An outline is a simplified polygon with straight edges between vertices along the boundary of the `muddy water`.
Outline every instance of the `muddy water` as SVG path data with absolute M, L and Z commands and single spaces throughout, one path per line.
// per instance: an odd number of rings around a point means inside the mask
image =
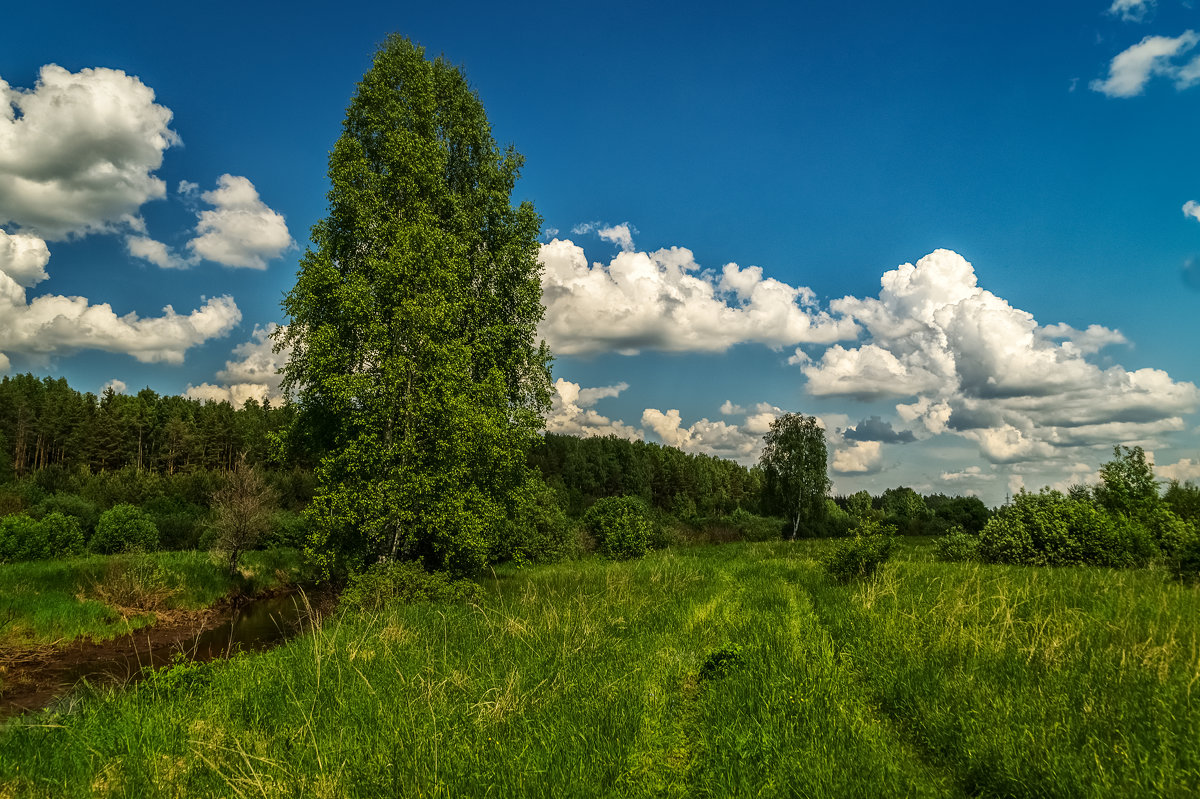
M 190 660 L 206 661 L 228 657 L 240 651 L 261 651 L 283 643 L 311 624 L 312 610 L 301 594 L 290 594 L 250 602 L 218 618 L 218 623 L 205 629 L 164 630 L 149 628 L 106 644 L 76 644 L 47 656 L 42 662 L 30 663 L 15 680 L 6 680 L 5 691 L 0 697 L 0 719 L 46 706 L 66 694 L 83 679 L 92 685 L 118 685 L 132 682 L 143 677 L 143 667 L 159 667 L 169 664 L 180 652 Z

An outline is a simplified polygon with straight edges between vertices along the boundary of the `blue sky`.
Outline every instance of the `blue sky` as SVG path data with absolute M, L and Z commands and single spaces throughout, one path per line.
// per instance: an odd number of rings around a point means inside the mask
M 262 335 L 275 322 L 311 225 L 325 213 L 326 160 L 352 92 L 383 36 L 397 31 L 462 65 L 487 108 L 497 140 L 514 143 L 528 160 L 515 199 L 531 199 L 544 218 L 548 337 L 561 389 L 549 429 L 586 434 L 614 432 L 753 462 L 764 425 L 782 410 L 816 414 L 826 423 L 836 490 L 910 485 L 924 491 L 974 492 L 995 503 L 1009 490 L 1090 480 L 1114 444 L 1139 444 L 1153 452 L 1161 476 L 1198 479 L 1200 266 L 1200 168 L 1194 152 L 1200 97 L 1200 12 L 1179 0 L 1051 3 L 860 3 L 851 8 L 801 3 L 576 5 L 340 3 L 333 12 L 325 4 L 123 4 L 120 16 L 97 4 L 29 4 L 5 12 L 9 35 L 0 62 L 0 288 L 0 367 L 63 376 L 85 391 L 108 384 L 232 399 L 272 390 L 272 361 Z

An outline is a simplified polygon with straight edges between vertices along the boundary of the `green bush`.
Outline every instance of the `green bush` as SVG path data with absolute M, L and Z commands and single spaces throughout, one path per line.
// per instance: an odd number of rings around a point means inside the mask
M 1167 563 L 1174 579 L 1189 585 L 1200 583 L 1200 536 L 1194 534 L 1189 540 L 1181 544 Z
M 945 535 L 937 539 L 935 543 L 935 551 L 937 559 L 947 562 L 967 562 L 977 559 L 979 552 L 979 536 L 969 534 L 959 526 L 952 526 Z
M 387 561 L 378 563 L 361 573 L 351 576 L 340 600 L 341 607 L 350 610 L 362 610 L 375 611 L 397 603 L 438 602 L 460 602 L 471 601 L 478 595 L 479 585 L 467 579 L 454 579 L 442 572 L 427 572 L 418 561 Z
M 89 545 L 92 551 L 101 554 L 111 554 L 132 551 L 152 551 L 158 547 L 159 533 L 149 516 L 137 507 L 129 504 L 119 504 L 104 512 L 101 516 Z
M 514 508 L 508 519 L 498 525 L 498 534 L 489 557 L 492 562 L 513 561 L 519 564 L 556 561 L 579 554 L 578 540 L 572 525 L 559 503 L 557 494 L 535 473 L 522 486 L 515 496 Z
M 10 563 L 28 560 L 45 559 L 47 550 L 44 530 L 38 521 L 23 513 L 0 517 L 0 562 Z
M 185 549 L 196 549 L 203 533 L 208 512 L 204 507 L 190 502 L 181 496 L 164 496 L 151 499 L 142 508 L 159 532 L 159 546 L 164 549 L 178 550 Z
M 287 510 L 280 510 L 273 514 L 270 532 L 263 543 L 264 548 L 276 548 L 281 547 L 302 549 L 307 539 L 308 533 L 308 523 L 302 514 Z
M 82 554 L 85 550 L 85 535 L 77 518 L 58 512 L 54 512 L 45 516 L 39 523 L 42 529 L 42 537 L 46 544 L 46 553 L 43 557 L 50 558 L 65 557 Z
M 896 548 L 895 529 L 871 519 L 864 519 L 858 525 L 853 538 L 840 543 L 820 561 L 828 575 L 837 582 L 844 582 L 873 576 L 891 556 Z
M 53 513 L 59 513 L 76 519 L 85 536 L 89 535 L 94 530 L 100 515 L 100 510 L 94 503 L 82 496 L 73 493 L 59 492 L 46 497 L 33 510 L 32 515 L 38 518 L 42 518 Z
M 1119 567 L 1145 565 L 1159 549 L 1155 539 L 1180 540 L 1187 535 L 1187 527 L 1178 528 L 1172 523 L 1178 519 L 1165 511 L 1166 516 L 1156 517 L 1160 531 L 1148 530 L 1138 522 L 1121 515 L 1111 515 L 1090 501 L 1068 497 L 1057 491 L 1045 489 L 1036 494 L 1023 491 L 986 523 L 979 537 L 979 555 L 987 563 L 1063 566 L 1080 564 Z
M 595 540 L 598 551 L 612 558 L 625 559 L 644 556 L 650 549 L 655 535 L 655 527 L 647 505 L 639 498 L 631 496 L 602 498 L 591 506 L 583 517 L 583 525 Z

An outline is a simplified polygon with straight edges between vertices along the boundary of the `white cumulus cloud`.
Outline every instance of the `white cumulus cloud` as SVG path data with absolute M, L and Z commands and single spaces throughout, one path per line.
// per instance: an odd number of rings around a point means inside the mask
M 273 322 L 263 326 L 255 326 L 250 340 L 237 345 L 232 351 L 233 356 L 215 376 L 221 384 L 203 383 L 197 386 L 188 385 L 184 396 L 202 400 L 227 401 L 237 407 L 252 398 L 259 402 L 269 400 L 274 403 L 282 402 L 284 398 L 281 390 L 282 376 L 280 372 L 290 356 L 290 347 L 274 352 L 274 335 L 281 327 Z
M 0 229 L 0 273 L 7 275 L 21 287 L 30 288 L 48 278 L 45 268 L 51 256 L 45 241 L 36 236 L 28 234 L 8 234 Z
M 168 304 L 160 317 L 143 318 L 134 312 L 118 316 L 108 303 L 90 304 L 86 298 L 77 296 L 43 295 L 26 302 L 24 289 L 5 274 L 0 274 L 0 352 L 39 356 L 60 355 L 82 350 L 99 350 L 127 354 L 143 362 L 182 363 L 185 351 L 210 339 L 225 335 L 240 321 L 241 313 L 230 296 L 211 298 L 201 307 L 185 315 L 178 314 Z
M 1200 480 L 1200 461 L 1188 458 L 1182 458 L 1173 464 L 1161 465 L 1156 465 L 1155 470 L 1157 478 L 1168 480 L 1176 480 L 1182 483 L 1189 481 L 1195 482 Z
M 620 421 L 614 421 L 594 410 L 592 406 L 602 398 L 615 397 L 628 388 L 628 384 L 623 382 L 610 386 L 594 388 L 583 388 L 577 383 L 557 378 L 551 410 L 547 417 L 547 432 L 585 437 L 613 435 L 630 440 L 644 439 L 644 432 Z
M 859 347 L 830 346 L 820 358 L 801 367 L 808 380 L 807 390 L 814 395 L 876 399 L 886 397 L 907 400 L 896 405 L 900 419 L 931 435 L 950 430 L 975 441 L 985 458 L 1002 464 L 1058 457 L 1062 448 L 1091 446 L 1119 441 L 1147 441 L 1183 427 L 1182 417 L 1200 405 L 1200 392 L 1192 383 L 1173 380 L 1165 371 L 1147 368 L 1129 371 L 1118 365 L 1102 369 L 1086 358 L 1108 345 L 1126 343 L 1119 331 L 1092 324 L 1082 331 L 1065 324 L 1039 325 L 1033 316 L 978 286 L 973 266 L 956 253 L 940 249 L 913 264 L 905 264 L 883 275 L 878 298 L 845 297 L 830 304 L 834 310 L 864 325 L 868 339 Z
M 0 223 L 11 222 L 45 239 L 58 240 L 72 234 L 114 230 L 125 225 L 140 229 L 139 209 L 145 202 L 165 197 L 165 183 L 151 173 L 161 166 L 164 151 L 180 140 L 169 127 L 173 112 L 155 102 L 155 93 L 135 76 L 107 68 L 84 69 L 74 73 L 51 63 L 42 68 L 34 89 L 21 90 L 0 79 Z
M 540 331 L 555 352 L 569 356 L 614 351 L 630 355 L 646 349 L 680 352 L 721 352 L 738 343 L 753 342 L 776 348 L 804 343 L 827 343 L 854 338 L 859 330 L 851 320 L 835 318 L 819 308 L 811 290 L 764 277 L 761 268 L 726 264 L 719 274 L 701 270 L 690 250 L 674 247 L 649 253 L 628 249 L 618 254 L 607 264 L 589 264 L 582 249 L 569 240 L 556 239 L 541 246 L 543 297 L 547 310 Z
M 1107 96 L 1125 98 L 1140 95 L 1152 77 L 1161 76 L 1172 79 L 1178 89 L 1187 88 L 1200 80 L 1200 60 L 1194 60 L 1186 64 L 1173 63 L 1172 59 L 1189 52 L 1200 40 L 1200 36 L 1189 30 L 1177 37 L 1149 36 L 1115 56 L 1110 64 L 1108 77 L 1103 80 L 1097 79 L 1090 82 L 1090 88 Z
M 832 469 L 835 473 L 845 475 L 864 475 L 876 473 L 882 468 L 883 462 L 881 441 L 856 441 L 849 442 L 835 450 L 832 462 Z
M 192 261 L 203 259 L 234 267 L 266 269 L 268 261 L 275 259 L 294 245 L 283 216 L 270 208 L 263 202 L 251 181 L 244 177 L 223 174 L 218 180 L 218 188 L 201 195 L 202 199 L 214 207 L 200 212 L 195 237 L 186 245 L 192 254 Z

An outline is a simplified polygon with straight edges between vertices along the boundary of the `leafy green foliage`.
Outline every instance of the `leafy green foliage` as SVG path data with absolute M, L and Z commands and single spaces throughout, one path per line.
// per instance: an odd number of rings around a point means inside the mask
M 119 504 L 102 513 L 89 544 L 90 551 L 101 554 L 110 554 L 134 551 L 151 551 L 157 549 L 159 541 L 159 533 L 153 522 L 145 512 L 130 504 Z
M 494 562 L 513 561 L 519 564 L 557 561 L 580 554 L 575 527 L 561 508 L 555 494 L 536 473 L 532 473 L 514 497 L 513 516 L 505 522 L 489 559 Z
M 760 460 L 765 478 L 764 494 L 769 507 L 783 513 L 793 520 L 791 538 L 795 538 L 803 528 L 810 535 L 822 531 L 827 511 L 825 501 L 831 485 L 827 472 L 827 451 L 824 433 L 815 417 L 789 413 L 776 418 L 764 438 L 765 444 Z
M 603 554 L 616 559 L 640 558 L 649 552 L 655 536 L 654 523 L 648 507 L 640 498 L 627 496 L 606 498 L 596 502 L 585 514 L 581 522 L 595 540 L 598 550 Z
M 1200 535 L 1194 535 L 1182 543 L 1168 561 L 1168 566 L 1174 578 L 1187 585 L 1194 585 L 1200 582 Z
M 469 579 L 456 579 L 444 572 L 427 572 L 419 562 L 407 561 L 385 561 L 374 564 L 366 570 L 352 575 L 340 599 L 340 607 L 351 610 L 377 611 L 398 603 L 407 604 L 427 602 L 440 603 L 466 602 L 475 599 L 480 587 Z
M 312 227 L 312 247 L 303 255 L 296 283 L 283 302 L 291 321 L 281 340 L 292 347 L 284 383 L 296 393 L 300 414 L 287 439 L 290 449 L 319 453 L 316 494 L 307 513 L 311 529 L 307 554 L 324 573 L 361 571 L 380 559 L 421 560 L 428 568 L 469 574 L 482 568 L 515 508 L 527 471 L 525 458 L 549 406 L 549 350 L 533 342 L 543 312 L 537 255 L 541 220 L 528 202 L 514 208 L 509 200 L 523 160 L 512 148 L 501 151 L 492 137 L 483 106 L 460 71 L 441 58 L 431 61 L 411 41 L 392 35 L 381 46 L 348 107 L 342 133 L 329 156 L 329 215 Z
M 979 536 L 965 532 L 961 527 L 953 527 L 944 535 L 938 538 L 935 543 L 935 551 L 937 559 L 946 562 L 966 562 L 976 560 L 979 554 Z
M 142 672 L 143 678 L 137 690 L 150 690 L 161 699 L 170 699 L 195 693 L 209 685 L 213 676 L 213 663 L 191 660 L 182 652 L 175 652 L 169 664 L 159 668 L 143 667 Z
M 698 672 L 698 680 L 702 682 L 709 681 L 725 676 L 744 664 L 745 660 L 741 646 L 736 644 L 728 644 L 709 653 L 702 663 Z
M 43 517 L 40 521 L 46 546 L 44 557 L 49 558 L 68 557 L 81 554 L 85 551 L 85 536 L 82 528 L 77 518 L 57 512 L 53 512 Z
M 844 583 L 873 576 L 891 557 L 897 546 L 895 528 L 871 519 L 861 521 L 855 530 L 853 538 L 841 542 L 827 553 L 821 561 L 826 572 L 833 580 Z
M 1045 489 L 1036 494 L 1023 491 L 988 521 L 979 537 L 979 553 L 982 560 L 989 563 L 1061 566 L 1083 564 L 1117 567 L 1143 565 L 1157 552 L 1153 537 L 1144 527 L 1123 516 L 1110 516 L 1091 502 L 1070 498 L 1057 491 Z
M 36 560 L 44 557 L 45 545 L 43 530 L 37 520 L 25 514 L 13 514 L 0 518 L 0 562 L 9 563 L 27 560 Z
M 1115 446 L 1114 459 L 1102 465 L 1100 469 L 1101 483 L 1093 488 L 1093 494 L 1097 503 L 1111 514 L 1124 516 L 1135 521 L 1146 519 L 1160 503 L 1158 484 L 1153 473 L 1153 464 L 1148 462 L 1141 447 Z
M 1163 496 L 1163 501 L 1172 512 L 1180 518 L 1193 524 L 1200 524 L 1200 487 L 1190 481 L 1181 484 L 1178 480 L 1172 480 Z

